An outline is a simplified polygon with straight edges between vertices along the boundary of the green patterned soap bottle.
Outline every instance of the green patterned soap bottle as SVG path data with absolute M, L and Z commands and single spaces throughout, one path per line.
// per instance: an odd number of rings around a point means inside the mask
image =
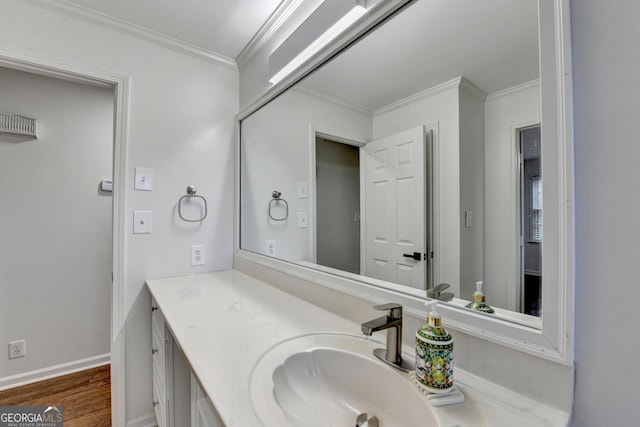
M 416 331 L 416 366 L 415 373 L 418 386 L 429 393 L 446 393 L 452 390 L 453 384 L 453 338 L 444 328 L 441 324 L 441 317 L 437 311 L 437 300 L 426 302 L 425 305 L 431 305 L 431 311 L 427 317 L 427 324 Z
M 496 312 L 490 306 L 486 304 L 485 300 L 485 296 L 483 292 L 483 282 L 479 280 L 476 284 L 476 292 L 472 295 L 473 301 L 469 303 L 464 307 L 468 308 L 486 313 L 492 314 Z

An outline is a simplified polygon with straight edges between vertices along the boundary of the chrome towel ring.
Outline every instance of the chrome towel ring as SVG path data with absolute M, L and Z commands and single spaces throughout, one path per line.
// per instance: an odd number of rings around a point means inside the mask
M 274 221 L 285 221 L 288 217 L 288 204 L 286 200 L 281 197 L 281 192 L 276 190 L 272 192 L 272 198 L 269 203 L 268 208 L 268 214 L 270 219 Z M 272 208 L 274 204 L 277 205 L 279 201 L 284 203 L 285 211 L 283 218 L 275 218 L 272 214 Z
M 178 212 L 179 216 L 183 221 L 190 222 L 200 222 L 204 220 L 207 216 L 208 210 L 207 203 L 206 199 L 202 196 L 196 194 L 196 187 L 192 185 L 189 185 L 186 190 L 187 194 L 183 195 L 179 200 L 178 207 Z M 195 219 L 191 219 L 185 218 L 182 212 L 182 204 L 185 199 L 191 199 L 195 198 L 203 200 L 204 205 L 204 211 L 203 215 L 199 218 Z

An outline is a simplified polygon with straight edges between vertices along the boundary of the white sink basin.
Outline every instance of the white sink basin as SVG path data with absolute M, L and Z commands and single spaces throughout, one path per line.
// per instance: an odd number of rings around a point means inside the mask
M 385 345 L 361 336 L 334 334 L 318 334 L 298 337 L 278 344 L 263 355 L 256 365 L 252 374 L 250 387 L 253 405 L 260 420 L 267 427 L 299 426 L 310 427 L 332 427 L 355 426 L 358 415 L 366 413 L 368 418 L 377 417 L 378 427 L 438 426 L 438 422 L 426 400 L 406 374 L 381 362 L 372 355 L 372 350 Z

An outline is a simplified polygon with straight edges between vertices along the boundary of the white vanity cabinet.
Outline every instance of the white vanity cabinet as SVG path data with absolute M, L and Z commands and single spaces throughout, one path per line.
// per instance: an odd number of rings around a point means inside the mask
M 172 341 L 172 383 L 159 383 L 154 369 L 154 393 L 158 384 L 173 389 L 168 394 L 169 418 L 173 417 L 174 427 L 221 427 L 225 425 L 243 427 L 282 427 L 283 423 L 275 423 L 273 419 L 260 419 L 254 403 L 257 395 L 266 400 L 273 399 L 272 393 L 264 393 L 265 388 L 251 389 L 257 383 L 251 380 L 254 370 L 268 351 L 294 339 L 316 335 L 323 330 L 342 336 L 359 336 L 360 324 L 286 293 L 236 269 L 218 272 L 151 280 L 147 282 L 151 295 L 163 310 L 159 317 L 154 313 L 154 323 L 163 317 L 167 326 L 163 329 Z M 440 426 L 565 426 L 569 424 L 570 413 L 545 404 L 456 368 L 456 381 L 465 398 L 464 404 L 432 408 Z M 283 362 L 289 353 L 284 351 L 274 358 L 276 365 Z M 258 381 L 269 389 L 271 375 L 267 369 L 265 379 Z M 419 326 L 423 320 L 408 316 L 407 320 Z M 370 314 L 370 306 L 367 302 L 367 310 L 362 310 L 364 321 Z M 322 293 L 324 301 L 329 301 L 334 294 Z M 170 424 L 163 424 L 158 416 L 158 427 Z M 339 347 L 349 352 L 349 345 Z
M 164 317 L 162 313 L 158 308 L 157 303 L 153 299 L 151 308 L 152 314 L 152 347 L 153 399 L 152 403 L 157 422 L 158 427 L 174 427 L 173 406 L 173 364 L 172 337 L 166 326 Z
M 172 335 L 165 318 L 154 298 L 152 302 L 152 349 L 153 389 L 153 407 L 158 427 L 225 427 L 223 422 L 199 383 L 197 378 L 190 369 L 181 350 L 177 341 Z

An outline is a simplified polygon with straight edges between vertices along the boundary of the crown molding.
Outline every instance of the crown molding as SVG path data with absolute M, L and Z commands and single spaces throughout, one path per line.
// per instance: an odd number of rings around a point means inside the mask
M 310 87 L 301 83 L 299 83 L 292 87 L 292 89 L 316 98 L 321 99 L 326 101 L 352 110 L 360 114 L 372 117 L 373 113 L 372 111 L 366 108 L 359 106 L 355 105 L 344 99 Z
M 461 76 L 448 81 L 419 92 L 394 102 L 386 106 L 381 107 L 373 111 L 374 116 L 391 111 L 393 110 L 432 96 L 443 91 L 453 88 L 459 88 L 465 78 Z
M 511 87 L 498 91 L 492 93 L 486 96 L 486 101 L 489 102 L 507 96 L 530 89 L 535 87 L 539 88 L 540 84 L 540 79 L 534 79 L 534 80 L 527 82 Z
M 87 22 L 96 25 L 134 37 L 193 57 L 208 62 L 230 69 L 234 71 L 238 71 L 237 62 L 233 59 L 198 47 L 180 40 L 129 22 L 70 2 L 65 0 L 21 0 L 24 2 Z
M 236 60 L 238 68 L 243 68 L 249 61 L 273 36 L 303 2 L 303 0 L 283 0 L 278 7 L 265 23 L 245 47 L 239 55 Z

